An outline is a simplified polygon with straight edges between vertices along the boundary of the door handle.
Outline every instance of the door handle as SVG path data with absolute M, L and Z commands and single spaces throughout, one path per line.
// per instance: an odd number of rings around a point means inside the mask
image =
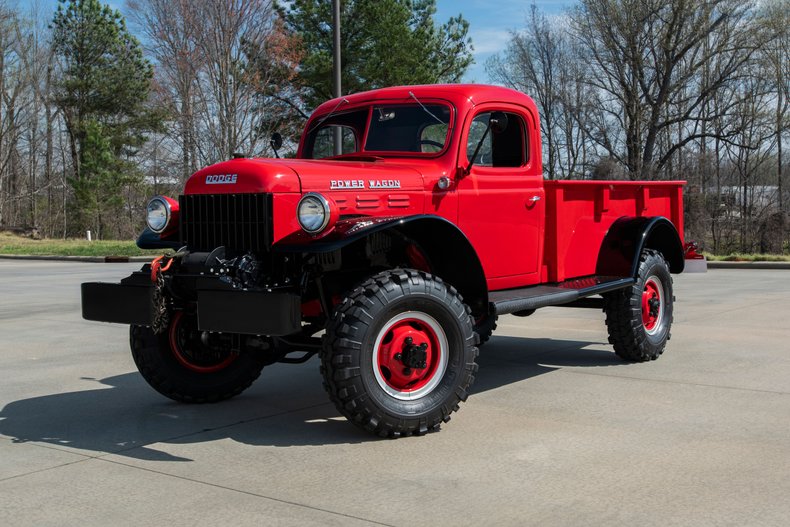
M 535 202 L 537 202 L 541 200 L 541 197 L 538 195 L 534 195 L 528 200 L 534 203 Z

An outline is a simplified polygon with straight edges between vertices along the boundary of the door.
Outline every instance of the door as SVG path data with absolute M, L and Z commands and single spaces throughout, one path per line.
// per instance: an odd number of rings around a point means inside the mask
M 469 173 L 457 181 L 459 208 L 458 224 L 475 248 L 485 271 L 490 287 L 500 289 L 534 284 L 539 281 L 545 202 L 540 159 L 530 159 L 529 139 L 535 132 L 530 125 L 535 122 L 524 108 L 501 105 L 493 106 L 478 107 L 472 118 L 466 123 L 459 160 L 467 168 L 474 154 L 474 162 Z M 507 117 L 507 125 L 501 131 L 486 130 L 492 111 L 503 111 Z

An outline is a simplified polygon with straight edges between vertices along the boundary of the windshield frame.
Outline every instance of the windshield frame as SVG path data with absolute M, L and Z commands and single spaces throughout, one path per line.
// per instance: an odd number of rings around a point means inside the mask
M 413 99 L 374 99 L 353 104 L 333 113 L 329 111 L 320 115 L 312 116 L 306 124 L 305 129 L 310 131 L 303 136 L 303 143 L 299 151 L 299 158 L 315 160 L 341 160 L 345 158 L 362 157 L 398 158 L 407 157 L 426 159 L 438 158 L 445 155 L 453 142 L 457 124 L 457 109 L 452 102 L 441 98 L 431 97 L 418 100 L 425 106 L 438 105 L 446 107 L 449 111 L 449 122 L 447 126 L 447 131 L 442 149 L 437 152 L 424 152 L 389 150 L 370 150 L 366 148 L 374 112 L 374 107 L 389 106 L 407 106 L 419 109 L 421 105 Z M 317 126 L 315 124 L 330 115 L 334 117 L 367 109 L 367 115 L 364 130 L 361 137 L 357 139 L 360 145 L 358 151 L 320 158 L 312 157 L 315 144 L 315 137 L 324 126 L 333 126 L 333 124 L 321 124 Z M 437 120 L 426 113 L 426 124 L 419 133 L 432 123 L 438 124 Z M 310 158 L 307 156 L 309 147 Z

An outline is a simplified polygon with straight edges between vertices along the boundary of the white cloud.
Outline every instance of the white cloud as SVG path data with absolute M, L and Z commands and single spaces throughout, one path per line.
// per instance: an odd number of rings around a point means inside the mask
M 476 55 L 496 53 L 503 50 L 509 41 L 511 36 L 508 30 L 501 28 L 472 28 L 470 34 L 474 48 L 474 54 Z

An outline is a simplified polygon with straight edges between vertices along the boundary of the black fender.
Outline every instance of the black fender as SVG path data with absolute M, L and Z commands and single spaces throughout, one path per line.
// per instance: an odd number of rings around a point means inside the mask
M 603 276 L 637 276 L 640 253 L 647 248 L 657 250 L 662 253 L 668 264 L 672 273 L 682 273 L 685 264 L 683 248 L 679 233 L 673 223 L 665 217 L 621 217 L 613 223 L 603 240 L 596 266 L 596 274 Z
M 323 253 L 338 250 L 380 232 L 393 231 L 417 243 L 431 264 L 431 272 L 455 287 L 464 298 L 465 303 L 477 313 L 486 313 L 488 304 L 488 293 L 484 271 L 476 253 L 466 236 L 455 224 L 444 218 L 433 215 L 414 215 L 398 217 L 359 217 L 339 220 L 330 232 L 318 239 L 303 232 L 299 232 L 285 238 L 272 246 L 272 250 L 278 252 Z
M 138 237 L 136 243 L 140 249 L 170 249 L 177 250 L 182 246 L 178 239 L 162 239 L 159 234 L 155 233 L 146 227 Z

